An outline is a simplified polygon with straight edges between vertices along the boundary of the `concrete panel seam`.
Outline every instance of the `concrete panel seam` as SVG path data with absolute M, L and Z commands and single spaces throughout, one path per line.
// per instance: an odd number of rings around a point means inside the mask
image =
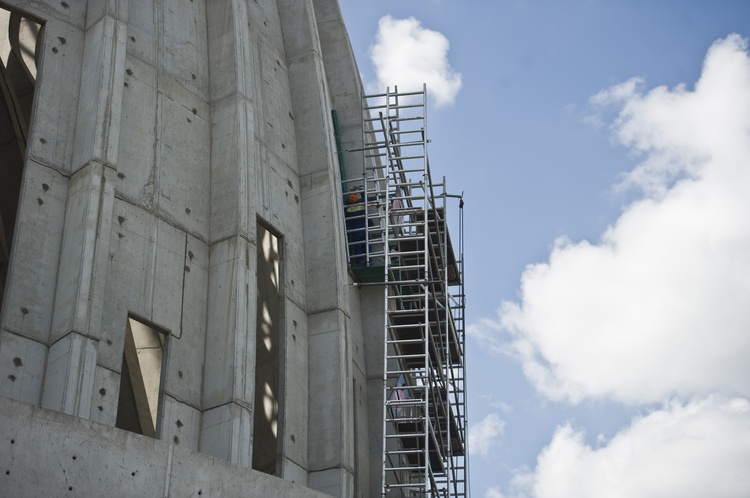
M 99 338 L 93 337 L 87 334 L 77 330 L 71 330 L 47 346 L 51 348 L 51 347 L 67 337 L 72 334 L 76 334 L 82 337 L 93 341 L 98 344 L 101 340 Z
M 216 245 L 233 239 L 238 238 L 242 239 L 249 244 L 256 245 L 256 239 L 251 239 L 242 234 L 234 234 L 236 235 L 231 235 L 218 240 L 216 240 L 210 243 L 202 241 L 208 246 L 209 250 Z
M 188 246 L 189 242 L 188 238 L 188 234 L 186 232 L 185 237 L 185 241 L 183 259 L 182 281 L 181 288 L 180 315 L 179 336 L 174 336 L 178 338 L 176 339 L 181 339 L 183 332 L 184 306 L 185 306 L 185 286 L 186 274 L 189 270 L 188 265 Z
M 170 443 L 168 447 L 167 463 L 165 471 L 165 475 L 164 498 L 167 498 L 169 495 L 171 476 L 172 470 L 172 464 L 174 448 L 174 444 Z
M 174 223 L 173 220 L 162 217 L 155 206 L 147 208 L 142 205 L 135 203 L 115 192 L 115 199 L 121 202 L 126 203 L 135 208 L 151 214 L 160 221 L 186 234 L 194 237 L 206 245 L 210 247 L 206 237 L 200 235 Z M 227 238 L 233 238 L 232 236 Z
M 215 405 L 205 407 L 200 411 L 204 413 L 210 410 L 213 410 L 222 406 L 234 404 L 252 411 L 253 409 L 252 403 L 242 400 L 234 399 L 229 401 Z
M 202 412 L 201 407 L 194 404 L 187 400 L 169 392 L 165 392 L 165 397 L 169 397 L 170 398 L 174 401 L 188 406 L 198 411 Z
M 48 347 L 48 345 L 33 338 L 25 336 L 22 334 L 13 330 L 6 328 L 8 327 L 3 327 L 1 330 L 10 334 L 16 336 L 25 340 L 31 341 L 44 346 L 44 347 Z

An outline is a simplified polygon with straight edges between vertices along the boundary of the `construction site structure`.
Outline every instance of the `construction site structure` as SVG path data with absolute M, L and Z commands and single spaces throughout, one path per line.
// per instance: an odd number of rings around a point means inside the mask
M 363 98 L 363 138 L 361 175 L 342 175 L 342 190 L 345 200 L 348 252 L 352 272 L 360 285 L 379 285 L 383 287 L 383 428 L 382 497 L 468 497 L 464 310 L 462 196 L 448 194 L 445 178 L 434 182 L 429 166 L 426 129 L 427 93 L 424 86 L 420 91 L 399 92 L 398 88 Z M 448 201 L 458 205 L 458 256 L 448 229 Z
M 457 257 L 447 227 L 456 198 L 430 177 L 424 133 L 426 91 L 366 97 L 338 0 L 0 0 L 0 470 L 0 495 L 17 497 L 58 496 L 257 496 L 265 498 L 467 496 L 462 262 L 460 236 Z

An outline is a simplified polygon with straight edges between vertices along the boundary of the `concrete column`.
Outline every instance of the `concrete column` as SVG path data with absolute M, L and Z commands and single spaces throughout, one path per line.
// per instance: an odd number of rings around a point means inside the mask
M 309 350 L 309 436 L 308 457 L 309 465 L 308 486 L 335 496 L 353 496 L 353 390 L 349 327 L 348 279 L 343 232 L 343 215 L 337 200 L 340 182 L 331 115 L 331 107 L 313 6 L 310 0 L 278 0 L 291 92 L 300 177 L 305 247 Z
M 12 263 L 8 277 L 8 291 L 4 297 L 0 321 L 2 328 L 0 335 L 0 395 L 35 404 L 40 402 L 47 348 L 54 304 L 55 286 L 68 186 L 68 180 L 53 169 L 28 160 L 26 164 L 18 213 L 20 229 L 15 234 L 11 258 Z
M 122 18 L 127 12 L 127 0 L 116 2 L 90 1 L 87 7 L 87 22 L 83 44 L 83 62 L 72 164 L 72 175 L 69 184 L 52 324 L 49 340 L 50 348 L 42 397 L 42 406 L 86 418 L 90 417 L 97 358 L 97 343 L 100 337 L 114 199 L 114 183 L 116 171 L 126 50 L 127 23 Z
M 41 3 L 12 1 L 8 4 L 46 21 L 44 43 L 39 45 L 43 70 L 37 74 L 34 96 L 34 119 L 29 121 L 30 126 L 17 215 L 17 229 L 14 235 L 6 288 L 0 317 L 0 394 L 34 404 L 40 403 L 55 296 L 55 287 L 68 191 L 68 174 L 70 170 L 82 64 L 83 28 L 85 2 L 76 3 L 63 14 Z
M 44 407 L 88 418 L 90 414 L 91 395 L 97 356 L 95 345 L 100 336 L 105 284 L 114 198 L 114 170 L 96 162 L 91 162 L 88 166 L 80 170 L 69 182 L 67 202 L 51 332 L 49 340 L 51 346 L 42 402 Z
M 97 161 L 110 166 L 116 165 L 119 136 L 125 66 L 127 31 L 127 23 L 115 17 L 122 11 L 127 12 L 127 8 L 109 5 L 111 3 L 126 4 L 125 0 L 118 2 L 106 2 L 99 0 L 90 2 L 92 17 L 95 11 L 101 16 L 98 20 L 94 18 L 88 23 L 84 40 L 80 97 L 76 125 L 75 143 L 73 157 L 73 172 L 92 161 Z
M 251 42 L 247 2 L 240 0 L 217 0 L 207 7 L 210 97 L 212 134 L 211 141 L 211 183 L 209 293 L 203 399 L 203 420 L 200 438 L 200 450 L 245 467 L 252 466 L 252 443 L 255 353 L 256 293 L 255 272 L 256 268 L 255 209 L 252 201 L 254 161 L 254 63 L 254 48 Z
M 351 496 L 359 498 L 379 495 L 381 491 L 382 454 L 383 400 L 384 301 L 383 287 L 367 287 L 352 290 L 350 294 L 352 322 L 348 330 L 351 339 L 353 383 L 357 390 L 354 394 L 354 408 L 351 416 L 354 421 L 354 440 L 355 484 Z M 363 90 L 357 66 L 339 5 L 337 0 L 313 0 L 315 15 L 332 107 L 337 113 L 342 149 L 356 149 L 362 146 L 362 119 L 361 110 Z M 348 178 L 363 177 L 364 158 L 362 152 L 344 152 L 344 165 Z

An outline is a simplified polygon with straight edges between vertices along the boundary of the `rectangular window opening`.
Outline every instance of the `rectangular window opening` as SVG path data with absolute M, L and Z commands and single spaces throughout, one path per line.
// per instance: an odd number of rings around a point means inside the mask
M 279 415 L 282 399 L 280 362 L 283 294 L 282 277 L 282 240 L 259 221 L 257 227 L 257 261 L 256 274 L 257 296 L 256 343 L 254 419 L 252 468 L 271 475 L 278 475 L 279 429 Z
M 164 371 L 163 366 L 167 334 L 148 324 L 130 316 L 127 323 L 122 363 L 121 378 L 116 424 L 118 428 L 152 437 L 157 437 L 159 426 L 163 377 Z

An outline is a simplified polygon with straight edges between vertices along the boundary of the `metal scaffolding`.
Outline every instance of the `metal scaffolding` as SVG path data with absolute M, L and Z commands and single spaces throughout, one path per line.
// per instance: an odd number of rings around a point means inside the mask
M 463 203 L 461 196 L 447 194 L 445 179 L 435 184 L 430 175 L 425 131 L 427 95 L 425 88 L 418 92 L 400 93 L 396 90 L 363 98 L 363 139 L 364 165 L 362 177 L 348 179 L 343 182 L 349 261 L 354 275 L 362 282 L 382 282 L 385 287 L 385 311 L 382 497 L 468 497 L 466 454 L 466 409 L 464 347 L 464 308 L 462 222 L 459 223 L 459 258 L 455 252 L 446 221 L 448 199 L 458 198 L 461 212 Z

